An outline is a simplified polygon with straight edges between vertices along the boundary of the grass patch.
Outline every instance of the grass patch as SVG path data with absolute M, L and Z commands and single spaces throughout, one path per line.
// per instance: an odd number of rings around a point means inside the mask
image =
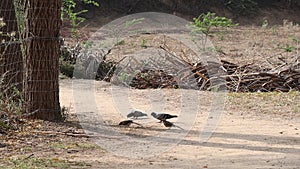
M 272 113 L 285 115 L 294 114 L 298 114 L 299 116 L 300 105 L 299 101 L 300 97 L 300 92 L 298 91 L 292 91 L 287 93 L 279 92 L 268 92 L 246 93 L 228 93 L 227 100 L 227 105 L 229 105 L 229 107 L 237 109 L 241 111 L 248 112 L 253 111 L 251 112 L 264 113 Z
M 13 169 L 41 169 L 52 168 L 67 169 L 76 167 L 77 168 L 85 168 L 89 166 L 91 166 L 90 165 L 84 162 L 71 161 L 63 160 L 56 158 L 46 158 L 26 157 L 9 157 L 11 158 L 7 158 L 4 163 L 1 162 L 0 168 Z
M 54 148 L 63 149 L 72 149 L 76 148 L 83 149 L 101 149 L 101 147 L 95 144 L 83 143 L 69 143 L 53 142 L 55 143 L 51 143 L 50 146 L 50 147 Z

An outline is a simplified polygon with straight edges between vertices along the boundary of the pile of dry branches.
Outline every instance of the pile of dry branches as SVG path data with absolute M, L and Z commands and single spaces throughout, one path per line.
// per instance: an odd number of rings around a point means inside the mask
M 166 74 L 163 70 L 145 69 L 135 75 L 130 84 L 130 86 L 131 86 L 138 89 L 155 88 L 178 88 L 177 82 L 176 81 L 173 76 Z
M 277 70 L 265 69 L 251 64 L 239 66 L 233 63 L 222 60 L 220 63 L 208 63 L 208 65 L 204 65 L 200 63 L 196 64 L 190 64 L 187 66 L 193 76 L 194 79 L 197 83 L 198 89 L 203 90 L 209 90 L 213 87 L 211 81 L 214 78 L 219 78 L 224 79 L 223 84 L 216 84 L 219 85 L 226 85 L 227 90 L 234 92 L 267 92 L 276 91 L 287 92 L 293 90 L 300 90 L 300 63 L 295 63 L 291 65 L 288 65 Z M 175 77 L 162 70 L 151 70 L 147 69 L 143 70 L 134 77 L 130 85 L 132 87 L 140 89 L 151 88 L 182 88 L 178 83 L 178 77 Z M 212 71 L 212 69 L 218 69 L 222 71 L 221 75 L 215 76 L 212 72 L 218 72 L 216 71 Z M 189 78 L 192 75 L 188 75 Z
M 291 90 L 300 90 L 300 63 L 295 63 L 288 65 L 275 70 L 269 69 L 263 69 L 257 66 L 251 64 L 239 66 L 225 61 L 221 61 L 227 73 L 226 77 L 226 85 L 228 90 L 238 92 L 267 92 L 276 91 L 287 92 Z

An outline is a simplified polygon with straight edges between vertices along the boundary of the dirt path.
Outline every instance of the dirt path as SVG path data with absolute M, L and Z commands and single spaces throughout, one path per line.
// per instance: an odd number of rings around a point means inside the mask
M 199 134 L 207 118 L 211 102 L 210 94 L 206 92 L 198 93 L 205 98 L 199 102 L 200 108 L 197 117 L 193 126 L 189 131 L 187 136 L 181 139 L 162 137 L 157 147 L 150 147 L 149 152 L 151 153 L 162 146 L 170 147 L 168 150 L 156 153 L 153 157 L 148 157 L 147 150 L 144 157 L 133 158 L 115 155 L 124 153 L 132 157 L 136 156 L 130 152 L 140 145 L 130 145 L 130 140 L 115 145 L 107 144 L 100 147 L 107 147 L 105 152 L 99 154 L 91 152 L 88 154 L 80 155 L 72 160 L 87 161 L 92 162 L 92 168 L 120 168 L 124 169 L 135 168 L 176 168 L 180 169 L 199 168 L 234 168 L 238 169 L 242 168 L 246 169 L 261 168 L 282 168 L 297 169 L 300 165 L 300 139 L 299 132 L 300 126 L 299 111 L 287 118 L 282 115 L 272 115 L 272 105 L 270 105 L 270 113 L 266 114 L 259 114 L 249 109 L 249 113 L 242 110 L 237 110 L 237 106 L 233 102 L 226 105 L 226 112 L 223 114 L 218 126 L 212 137 L 205 143 L 199 143 Z M 126 135 L 130 138 L 143 140 L 145 138 L 160 137 L 163 132 L 168 131 L 177 132 L 179 130 L 175 128 L 168 130 L 161 124 L 151 118 L 140 120 L 137 122 L 143 124 L 144 128 L 133 126 L 126 128 L 121 128 L 115 125 L 121 120 L 126 118 L 122 114 L 122 110 L 127 110 L 113 97 L 122 97 L 121 94 L 112 96 L 111 93 L 117 93 L 124 89 L 116 89 L 112 90 L 110 84 L 103 82 L 96 82 L 96 98 L 98 106 L 104 121 L 103 125 L 109 126 L 113 130 Z M 136 109 L 145 110 L 148 114 L 153 109 L 153 105 L 161 100 L 151 100 L 151 99 L 156 90 L 130 90 L 128 95 L 129 101 Z M 182 94 L 177 90 L 168 90 L 160 91 L 166 100 L 163 110 L 168 113 L 179 114 L 175 112 L 180 112 L 181 106 Z M 61 83 L 61 104 L 66 106 L 75 105 L 78 99 L 72 97 L 72 82 L 63 80 Z M 190 125 L 185 122 L 172 120 L 175 124 L 185 127 Z M 85 92 L 88 88 L 81 90 Z M 95 139 L 105 139 L 100 137 Z M 122 153 L 117 151 L 122 149 Z M 178 144 L 173 144 L 178 141 Z

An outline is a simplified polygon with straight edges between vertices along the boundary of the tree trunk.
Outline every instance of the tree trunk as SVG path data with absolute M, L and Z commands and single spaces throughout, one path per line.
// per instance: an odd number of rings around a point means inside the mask
M 61 115 L 59 99 L 59 56 L 60 52 L 59 39 L 59 35 L 61 24 L 61 0 L 26 0 L 25 7 L 25 21 L 24 50 L 24 67 L 25 71 L 24 78 L 24 97 L 26 113 L 31 114 L 31 118 L 37 118 L 45 120 L 54 121 L 61 119 Z
M 0 77 L 4 78 L 2 85 L 1 83 L 0 91 L 6 93 L 11 92 L 12 89 L 16 87 L 20 92 L 22 88 L 22 56 L 19 37 L 18 26 L 14 6 L 13 0 L 0 0 L 0 18 L 2 18 L 6 26 L 0 27 L 0 41 Z M 6 35 L 13 33 L 11 32 L 15 32 L 15 36 L 11 37 Z

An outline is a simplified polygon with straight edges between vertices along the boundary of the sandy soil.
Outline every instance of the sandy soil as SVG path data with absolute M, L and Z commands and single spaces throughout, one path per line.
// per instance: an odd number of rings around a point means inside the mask
M 126 96 L 131 106 L 137 109 L 143 110 L 148 113 L 156 107 L 152 105 L 162 100 L 153 100 L 158 95 L 152 93 L 163 93 L 162 101 L 166 99 L 165 106 L 162 111 L 179 115 L 179 120 L 172 120 L 175 124 L 184 128 L 188 133 L 185 137 L 174 140 L 175 138 L 162 137 L 157 146 L 149 145 L 150 149 L 145 149 L 144 156 L 138 157 L 132 151 L 136 145 L 136 151 L 138 151 L 139 143 L 133 146 L 131 140 L 123 140 L 120 144 L 110 145 L 111 144 L 99 145 L 106 150 L 100 153 L 91 152 L 86 155 L 79 155 L 72 160 L 82 160 L 91 162 L 93 164 L 92 168 L 122 168 L 126 169 L 133 168 L 183 168 L 187 169 L 192 168 L 247 168 L 251 169 L 256 168 L 284 168 L 295 169 L 300 167 L 300 138 L 299 133 L 300 125 L 299 111 L 293 111 L 285 108 L 291 106 L 282 104 L 281 108 L 287 111 L 284 113 L 272 113 L 272 107 L 276 107 L 277 102 L 269 103 L 267 99 L 262 99 L 251 107 L 243 106 L 239 105 L 239 99 L 243 105 L 243 99 L 231 94 L 226 96 L 227 99 L 224 113 L 223 113 L 218 125 L 211 138 L 206 143 L 199 143 L 199 135 L 209 115 L 208 114 L 211 106 L 217 106 L 212 101 L 212 97 L 211 93 L 205 92 L 199 92 L 200 98 L 199 102 L 196 100 L 191 101 L 195 106 L 199 103 L 199 110 L 195 119 L 180 119 L 186 112 L 180 113 L 183 94 L 178 90 L 129 90 Z M 178 132 L 183 132 L 175 128 L 168 129 L 151 117 L 135 121 L 145 126 L 142 128 L 134 125 L 122 128 L 117 126 L 118 122 L 125 119 L 126 112 L 122 112 L 125 108 L 120 105 L 115 97 L 122 97 L 122 88 L 115 89 L 109 83 L 101 82 L 92 82 L 95 87 L 95 97 L 99 112 L 103 118 L 104 123 L 94 124 L 95 128 L 101 125 L 109 126 L 111 130 L 122 134 L 122 136 L 112 137 L 109 132 L 94 138 L 94 142 L 100 139 L 114 142 L 114 139 L 121 138 L 125 135 L 132 139 L 142 140 L 148 138 L 154 138 L 159 137 L 167 131 Z M 83 99 L 76 99 L 77 94 L 82 94 L 91 89 L 86 82 L 80 81 L 75 84 L 81 84 L 80 89 L 76 88 L 77 91 L 73 92 L 71 80 L 63 80 L 61 83 L 61 104 L 67 106 L 71 105 L 74 107 L 78 106 L 76 111 L 84 109 L 84 105 L 76 104 Z M 258 106 L 262 109 L 267 102 L 270 111 L 263 113 L 258 113 L 257 109 L 252 107 Z M 262 97 L 257 96 L 255 97 L 247 96 L 248 100 L 244 100 L 249 103 L 253 103 Z M 164 146 L 171 147 L 167 150 L 154 152 Z M 292 96 L 286 96 L 290 98 L 299 98 L 299 92 Z M 86 106 L 87 110 L 92 107 L 92 101 L 90 106 Z M 87 101 L 89 96 L 82 95 Z M 292 101 L 298 106 L 297 100 Z M 191 112 L 194 111 L 191 105 L 190 107 Z M 181 91 L 187 93 L 192 91 Z M 82 122 L 84 127 L 86 122 Z M 119 91 L 120 95 L 116 95 Z M 185 128 L 191 126 L 193 128 Z
M 228 93 L 225 97 L 224 111 L 220 119 L 211 118 L 210 110 L 222 105 L 213 100 L 213 93 L 188 90 L 165 89 L 129 90 L 125 88 L 116 88 L 105 82 L 93 82 L 90 87 L 86 82 L 78 81 L 79 87 L 73 89 L 71 80 L 60 80 L 60 87 L 61 105 L 70 108 L 70 114 L 79 113 L 79 118 L 83 127 L 93 127 L 99 131 L 95 133 L 87 132 L 91 138 L 81 137 L 82 131 L 68 124 L 49 124 L 45 122 L 32 128 L 26 133 L 14 133 L 2 142 L 8 146 L 0 148 L 0 167 L 6 168 L 5 163 L 9 157 L 19 156 L 32 157 L 51 159 L 55 161 L 59 159 L 89 164 L 81 168 L 120 169 L 174 168 L 183 169 L 205 168 L 252 169 L 273 168 L 298 169 L 300 165 L 300 112 L 300 92 L 278 93 Z M 220 58 L 240 64 L 254 63 L 258 65 L 274 68 L 286 62 L 293 61 L 299 56 L 299 41 L 292 41 L 293 37 L 299 39 L 299 26 L 287 25 L 270 27 L 265 29 L 261 27 L 241 27 L 230 29 L 226 33 L 213 34 L 211 39 L 215 47 L 220 54 Z M 178 119 L 170 120 L 185 130 L 174 128 L 169 129 L 165 127 L 152 117 L 134 120 L 144 126 L 119 127 L 117 124 L 122 120 L 126 120 L 126 115 L 130 110 L 129 105 L 136 109 L 145 111 L 148 115 L 153 111 L 165 112 L 179 115 Z M 218 124 L 209 140 L 204 143 L 199 143 L 199 138 L 207 121 L 215 119 Z M 152 46 L 151 42 L 156 42 L 153 36 L 146 35 L 138 38 L 125 39 L 125 44 L 116 48 L 122 52 L 124 48 L 131 50 L 128 46 L 136 40 L 135 45 L 142 49 L 141 44 L 143 38 L 148 40 L 146 45 Z M 295 47 L 291 52 L 285 52 L 289 45 Z M 79 136 L 70 136 L 66 133 L 76 134 L 80 132 Z M 111 55 L 118 53 L 118 51 L 112 51 Z M 198 100 L 190 96 L 199 96 Z M 75 164 L 76 168 L 81 167 Z M 178 55 L 182 51 L 177 51 Z M 101 119 L 96 115 L 101 115 Z
M 95 133 L 94 142 L 98 142 L 105 151 L 91 151 L 84 155 L 77 154 L 73 160 L 88 161 L 93 164 L 91 168 L 120 168 L 124 169 L 169 168 L 188 169 L 193 168 L 209 168 L 248 169 L 276 168 L 297 169 L 300 165 L 300 138 L 299 133 L 300 125 L 300 106 L 299 102 L 300 92 L 280 93 L 228 93 L 225 97 L 224 111 L 212 136 L 204 143 L 199 143 L 199 138 L 207 121 L 212 119 L 210 110 L 221 105 L 222 99 L 219 104 L 215 101 L 212 93 L 186 90 L 160 89 L 137 90 L 122 88 L 116 88 L 105 82 L 93 82 L 88 85 L 83 80 L 75 83 L 80 87 L 75 87 L 75 96 L 72 87 L 72 82 L 64 79 L 61 83 L 61 103 L 67 107 L 72 106 L 71 112 L 77 111 L 84 120 L 81 124 L 86 127 L 109 129 L 105 132 Z M 262 67 L 274 68 L 287 62 L 292 62 L 297 58 L 299 50 L 299 43 L 292 40 L 299 37 L 299 27 L 289 23 L 282 26 L 274 26 L 266 28 L 258 27 L 246 27 L 242 26 L 228 30 L 222 33 L 214 33 L 210 38 L 221 58 L 239 64 L 247 64 L 252 63 Z M 126 118 L 126 114 L 130 112 L 130 108 L 142 110 L 149 114 L 153 111 L 160 111 L 179 115 L 179 119 L 170 120 L 185 130 L 181 131 L 177 128 L 168 129 L 151 117 L 135 120 L 144 126 L 118 127 L 118 123 Z M 123 44 L 116 47 L 108 57 L 116 58 L 116 53 L 127 54 L 126 51 L 130 52 L 143 49 L 140 44 L 145 38 L 148 46 L 155 46 L 158 41 L 151 34 L 125 39 Z M 296 47 L 290 52 L 285 51 L 290 45 Z M 198 101 L 188 96 L 199 95 Z M 152 141 L 160 138 L 155 147 Z M 175 137 L 185 133 L 189 133 L 183 137 Z M 181 55 L 183 51 L 177 51 L 177 56 Z M 114 132 L 121 134 L 110 134 Z M 101 119 L 96 115 L 101 115 Z

